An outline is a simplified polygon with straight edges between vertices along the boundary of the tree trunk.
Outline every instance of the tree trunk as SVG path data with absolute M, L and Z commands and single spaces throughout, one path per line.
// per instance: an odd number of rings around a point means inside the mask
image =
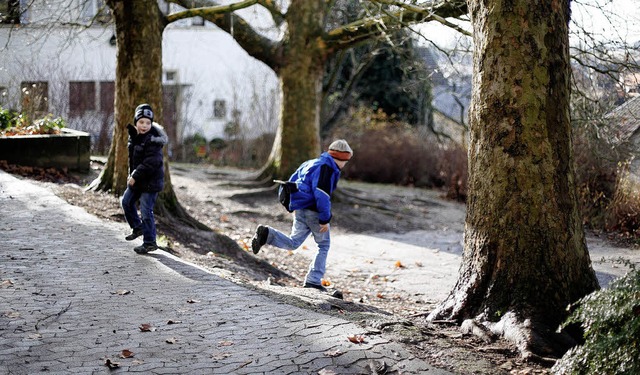
M 124 192 L 129 171 L 127 142 L 128 136 L 127 125 L 133 123 L 134 110 L 140 103 L 149 103 L 154 111 L 154 119 L 160 122 L 162 118 L 162 35 L 166 24 L 155 0 L 126 1 L 110 0 L 108 4 L 115 17 L 117 54 L 114 113 L 115 124 L 112 143 L 105 168 L 97 180 L 92 183 L 92 189 L 109 191 L 119 196 Z M 168 146 L 164 150 L 164 168 L 165 172 L 164 187 L 157 200 L 155 210 L 158 216 L 168 218 L 173 217 L 191 226 L 206 230 L 211 229 L 191 217 L 179 203 L 172 186 L 168 160 Z
M 267 164 L 267 175 L 287 179 L 303 161 L 317 157 L 320 151 L 319 118 L 322 89 L 322 81 L 327 53 L 322 37 L 325 8 L 323 1 L 293 0 L 289 6 L 287 17 L 289 26 L 283 53 L 283 63 L 278 75 L 280 80 L 282 96 L 281 117 L 271 155 Z
M 469 153 L 469 191 L 464 239 L 464 252 L 458 281 L 448 298 L 430 314 L 429 319 L 454 319 L 460 322 L 471 319 L 514 341 L 524 355 L 561 355 L 566 346 L 557 346 L 564 337 L 554 335 L 556 328 L 566 317 L 569 304 L 599 287 L 586 247 L 575 188 L 569 112 L 570 76 L 568 41 L 569 0 L 539 0 L 534 4 L 527 0 L 470 0 L 469 5 L 474 31 L 474 85 L 470 115 L 471 135 Z
M 133 123 L 133 114 L 137 105 L 145 102 L 151 105 L 156 119 L 162 118 L 162 33 L 164 29 L 164 23 L 155 0 L 126 1 L 108 0 L 108 4 L 112 11 L 115 20 L 117 52 L 114 115 L 115 124 L 113 138 L 106 166 L 99 178 L 91 185 L 95 189 L 110 191 L 120 196 L 126 188 L 126 180 L 128 175 L 127 124 Z

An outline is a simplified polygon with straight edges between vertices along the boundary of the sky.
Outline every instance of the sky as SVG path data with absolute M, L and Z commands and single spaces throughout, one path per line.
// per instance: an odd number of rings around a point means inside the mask
M 573 0 L 572 5 L 572 21 L 571 28 L 572 32 L 579 32 L 578 23 L 586 30 L 593 33 L 596 38 L 621 38 L 629 43 L 640 42 L 640 0 Z M 416 27 L 423 35 L 441 46 L 450 47 L 455 44 L 456 39 L 460 37 L 458 33 L 436 22 L 431 22 Z M 472 30 L 468 22 L 460 23 L 467 30 Z M 456 19 L 449 21 L 459 23 Z

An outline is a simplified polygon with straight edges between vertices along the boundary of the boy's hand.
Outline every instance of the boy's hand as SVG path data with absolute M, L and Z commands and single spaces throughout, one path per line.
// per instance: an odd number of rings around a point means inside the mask
M 134 178 L 130 176 L 129 178 L 128 176 L 127 183 L 129 186 L 133 186 L 135 184 L 135 180 Z
M 324 233 L 328 231 L 329 229 L 329 224 L 320 224 L 320 233 Z

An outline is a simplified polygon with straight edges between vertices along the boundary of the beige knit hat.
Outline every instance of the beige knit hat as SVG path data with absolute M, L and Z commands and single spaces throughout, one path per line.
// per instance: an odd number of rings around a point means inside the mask
M 353 155 L 353 151 L 345 139 L 340 139 L 333 142 L 329 145 L 328 152 L 332 157 L 338 160 L 344 161 L 348 161 Z

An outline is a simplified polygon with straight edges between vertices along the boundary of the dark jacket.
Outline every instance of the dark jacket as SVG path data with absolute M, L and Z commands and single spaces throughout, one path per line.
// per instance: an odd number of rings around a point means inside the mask
M 296 182 L 298 191 L 291 194 L 290 210 L 294 211 L 300 209 L 309 209 L 319 212 L 319 224 L 326 224 L 330 222 L 332 216 L 331 209 L 331 196 L 337 185 L 340 175 L 340 170 L 332 157 L 326 151 L 318 158 L 307 161 L 302 164 L 291 177 L 289 181 Z
M 129 158 L 129 168 L 130 176 L 134 178 L 135 182 L 132 188 L 136 190 L 147 192 L 158 192 L 163 189 L 164 183 L 163 153 L 162 150 L 163 146 L 168 143 L 168 137 L 160 125 L 153 123 L 149 131 L 144 134 L 138 134 L 135 127 L 130 124 L 127 127 L 129 134 L 128 148 Z

